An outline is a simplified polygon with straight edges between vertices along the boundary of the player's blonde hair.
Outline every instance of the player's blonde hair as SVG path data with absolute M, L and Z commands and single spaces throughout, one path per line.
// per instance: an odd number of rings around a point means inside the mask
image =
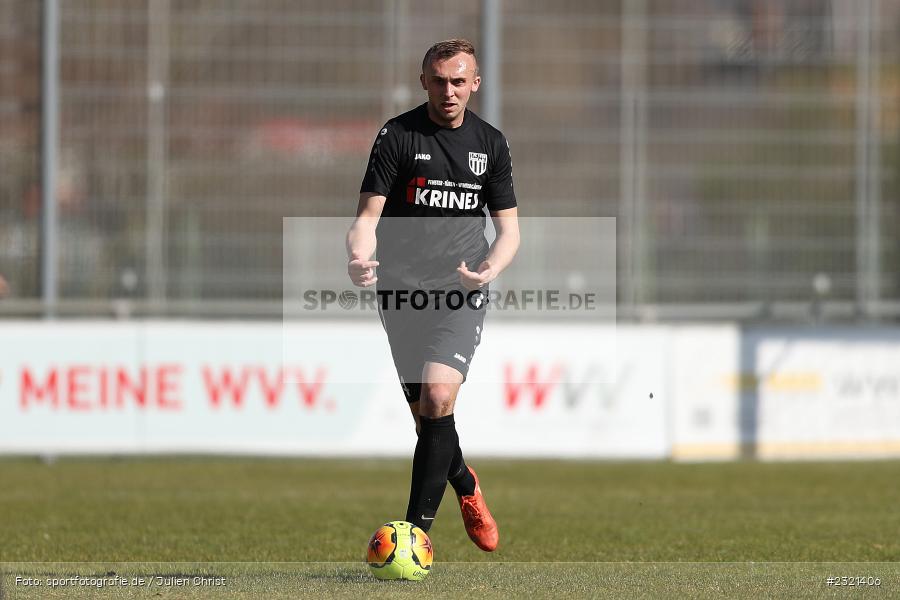
M 460 53 L 464 53 L 472 56 L 475 61 L 475 74 L 478 74 L 477 58 L 474 45 L 466 39 L 459 38 L 455 38 L 438 42 L 431 46 L 426 53 L 423 59 L 422 68 L 423 74 L 429 65 L 436 61 L 445 60 L 450 58 Z

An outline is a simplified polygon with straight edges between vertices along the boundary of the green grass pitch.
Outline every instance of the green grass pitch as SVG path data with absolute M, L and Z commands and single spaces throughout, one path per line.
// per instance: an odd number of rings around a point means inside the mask
M 410 461 L 269 459 L 183 457 L 179 458 L 64 459 L 49 466 L 34 458 L 0 459 L 0 599 L 33 598 L 456 598 L 699 598 L 774 597 L 795 598 L 900 597 L 900 462 L 674 464 L 666 462 L 521 461 L 472 460 L 501 530 L 501 546 L 493 555 L 480 552 L 466 537 L 452 490 L 448 491 L 431 533 L 436 561 L 432 574 L 422 583 L 375 581 L 362 562 L 369 534 L 383 522 L 404 517 Z M 69 584 L 50 588 L 48 580 L 72 576 L 93 577 L 106 581 L 144 579 L 144 586 Z M 861 577 L 867 585 L 828 585 L 827 577 Z M 19 577 L 40 580 L 41 586 L 25 585 Z

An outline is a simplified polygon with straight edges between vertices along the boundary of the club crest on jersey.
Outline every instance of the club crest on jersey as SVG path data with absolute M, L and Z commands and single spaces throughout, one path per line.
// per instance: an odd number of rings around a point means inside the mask
M 469 152 L 468 163 L 470 169 L 476 176 L 480 176 L 486 171 L 487 165 L 487 155 L 484 153 Z

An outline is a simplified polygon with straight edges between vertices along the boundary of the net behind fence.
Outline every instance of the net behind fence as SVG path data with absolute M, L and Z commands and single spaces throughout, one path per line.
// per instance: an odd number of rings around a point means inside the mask
M 638 314 L 646 306 L 667 308 L 718 305 L 717 316 L 741 316 L 748 304 L 898 301 L 900 255 L 897 241 L 900 152 L 900 1 L 651 0 L 619 3 L 572 0 L 551 4 L 534 0 L 501 4 L 500 80 L 485 72 L 484 86 L 500 89 L 502 128 L 511 143 L 520 214 L 529 217 L 618 217 L 620 315 Z M 117 298 L 135 301 L 152 314 L 278 315 L 282 290 L 282 218 L 351 216 L 371 142 L 384 120 L 425 100 L 417 79 L 423 51 L 436 40 L 465 35 L 481 49 L 483 3 L 390 0 L 380 3 L 342 1 L 68 0 L 60 4 L 60 128 L 58 186 L 61 308 L 88 314 L 108 315 Z M 0 188 L 0 271 L 11 289 L 0 311 L 40 309 L 40 2 L 0 0 L 0 156 L 4 174 Z M 555 269 L 587 243 L 545 244 L 532 235 L 530 251 L 546 257 L 535 269 Z

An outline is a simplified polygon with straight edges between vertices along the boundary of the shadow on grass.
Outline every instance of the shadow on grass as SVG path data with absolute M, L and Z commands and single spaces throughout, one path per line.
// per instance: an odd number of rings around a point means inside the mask
M 334 567 L 332 572 L 312 572 L 308 573 L 298 572 L 283 574 L 299 575 L 305 579 L 312 581 L 346 584 L 359 584 L 376 583 L 381 582 L 368 573 L 353 567 Z
M 365 566 L 340 566 L 334 565 L 317 572 L 286 572 L 285 574 L 299 576 L 311 582 L 375 586 L 392 586 L 391 589 L 397 590 L 396 586 L 409 586 L 413 588 L 421 586 L 423 582 L 400 580 L 381 580 L 372 575 Z

